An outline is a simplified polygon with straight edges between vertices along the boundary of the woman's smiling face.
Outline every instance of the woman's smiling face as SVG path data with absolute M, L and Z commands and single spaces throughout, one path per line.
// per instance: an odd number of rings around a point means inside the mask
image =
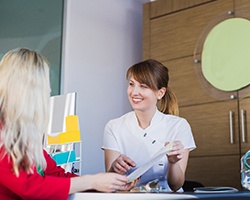
M 155 110 L 157 101 L 159 98 L 158 91 L 154 91 L 145 84 L 141 83 L 137 81 L 132 77 L 131 77 L 128 85 L 127 92 L 128 98 L 132 107 L 135 111 L 146 111 L 154 108 Z

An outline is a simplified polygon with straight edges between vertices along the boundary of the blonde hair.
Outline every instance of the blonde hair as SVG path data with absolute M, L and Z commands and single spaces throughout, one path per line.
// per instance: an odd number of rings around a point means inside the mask
M 48 62 L 43 56 L 31 50 L 23 48 L 19 48 L 10 51 L 5 54 L 0 63 L 0 123 L 2 124 L 2 128 L 0 131 L 0 148 L 4 148 L 4 152 L 12 159 L 14 173 L 18 176 L 20 170 L 24 170 L 28 173 L 32 173 L 35 166 L 45 169 L 46 167 L 46 163 L 43 154 L 43 137 L 47 127 L 49 99 L 50 95 L 49 69 Z
M 145 84 L 150 88 L 155 91 L 156 91 L 162 88 L 166 88 L 166 90 L 165 94 L 157 103 L 158 110 L 166 114 L 179 115 L 178 101 L 175 95 L 168 86 L 169 78 L 168 69 L 161 63 L 157 61 L 152 59 L 149 59 L 142 62 L 140 62 L 132 66 L 127 70 L 126 79 L 128 80 L 132 77 L 139 82 Z

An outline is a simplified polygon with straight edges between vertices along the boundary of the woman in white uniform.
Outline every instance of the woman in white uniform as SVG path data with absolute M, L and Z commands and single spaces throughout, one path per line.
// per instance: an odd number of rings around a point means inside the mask
M 168 70 L 163 64 L 155 60 L 150 59 L 134 65 L 128 69 L 126 77 L 129 83 L 127 89 L 128 98 L 134 111 L 132 111 L 116 119 L 110 120 L 107 124 L 104 131 L 104 139 L 102 148 L 105 153 L 105 163 L 106 171 L 122 174 L 129 174 L 142 165 L 154 154 L 169 143 L 172 142 L 172 150 L 165 155 L 146 172 L 141 177 L 137 186 L 142 186 L 153 180 L 158 179 L 162 190 L 169 191 L 182 191 L 181 188 L 185 180 L 185 173 L 188 161 L 189 152 L 196 147 L 190 126 L 184 118 L 178 117 L 178 106 L 177 99 L 168 86 L 169 79 Z

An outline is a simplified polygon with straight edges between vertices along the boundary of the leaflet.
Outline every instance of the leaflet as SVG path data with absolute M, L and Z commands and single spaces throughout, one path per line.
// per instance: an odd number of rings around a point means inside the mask
M 133 181 L 139 177 L 147 171 L 159 160 L 172 149 L 172 143 L 169 143 L 169 144 L 165 146 L 162 148 L 150 158 L 150 160 L 145 163 L 145 164 L 138 168 L 130 174 L 128 176 L 128 183 Z

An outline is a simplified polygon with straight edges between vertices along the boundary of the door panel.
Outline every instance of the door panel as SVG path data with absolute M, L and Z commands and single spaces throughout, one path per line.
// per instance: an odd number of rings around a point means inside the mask
M 240 158 L 239 154 L 234 156 L 225 156 L 203 157 L 198 157 L 190 158 L 189 160 L 188 167 L 186 173 L 186 180 L 198 181 L 199 182 L 208 187 L 211 186 L 225 186 L 234 187 L 240 190 L 241 189 L 240 180 Z
M 249 0 L 235 0 L 235 16 L 237 17 L 241 17 L 245 18 L 250 19 L 250 11 L 249 13 L 250 8 L 250 4 Z
M 170 76 L 169 86 L 173 91 L 176 95 L 178 100 L 179 106 L 183 106 L 199 104 L 204 103 L 214 102 L 220 100 L 229 100 L 232 96 L 237 97 L 237 92 L 223 92 L 215 88 L 208 83 L 205 79 L 201 73 L 198 73 L 198 66 L 193 61 L 193 57 L 188 57 L 184 58 L 168 61 L 163 63 L 169 70 L 169 78 Z
M 240 103 L 240 123 L 240 127 L 241 147 L 241 151 L 242 155 L 246 153 L 249 149 L 250 151 L 250 98 L 246 98 L 239 101 Z M 243 114 L 242 112 L 243 110 Z
M 187 56 L 193 55 L 197 41 L 204 30 L 210 22 L 219 16 L 223 15 L 227 16 L 228 11 L 233 9 L 233 5 L 234 5 L 232 0 L 221 0 L 219 1 L 215 1 L 191 8 L 177 12 L 157 18 L 151 20 L 150 29 L 151 32 L 150 37 L 150 51 L 151 58 L 153 58 L 160 61 L 164 61 Z
M 179 1 L 173 0 L 167 0 L 169 1 L 163 0 L 158 0 L 153 2 L 152 1 L 150 9 L 151 11 L 151 18 L 158 17 L 172 12 L 176 12 L 176 11 L 185 9 L 191 7 L 201 4 L 211 1 L 212 0 L 177 0 Z
M 227 155 L 235 155 L 239 154 L 238 114 L 237 100 L 229 100 L 231 101 L 226 101 L 207 104 L 184 107 L 180 107 L 180 116 L 181 116 L 187 119 L 191 126 L 194 137 L 197 147 L 198 148 L 190 153 L 190 156 L 204 156 Z M 230 121 L 229 112 L 231 111 L 233 115 L 232 121 L 233 133 L 232 137 L 233 143 L 230 143 Z

